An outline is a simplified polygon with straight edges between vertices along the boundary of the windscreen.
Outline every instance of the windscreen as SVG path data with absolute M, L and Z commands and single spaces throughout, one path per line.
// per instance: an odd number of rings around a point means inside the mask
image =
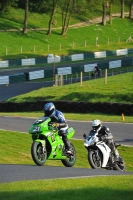
M 49 118 L 47 117 L 44 116 L 44 117 L 38 119 L 32 124 L 39 124 L 47 120 Z

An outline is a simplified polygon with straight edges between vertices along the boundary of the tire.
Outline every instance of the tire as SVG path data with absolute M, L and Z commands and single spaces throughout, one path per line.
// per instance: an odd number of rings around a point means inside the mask
M 70 144 L 71 148 L 73 153 L 74 154 L 69 156 L 69 155 L 65 158 L 67 159 L 62 159 L 61 162 L 62 162 L 64 166 L 69 167 L 71 167 L 75 164 L 76 160 L 76 151 L 74 146 L 71 142 Z
M 102 168 L 102 157 L 99 151 L 97 157 L 96 154 L 94 150 L 90 150 L 88 153 L 88 161 L 92 169 L 95 169 Z
M 43 152 L 43 148 L 41 143 L 39 142 L 34 141 L 32 144 L 31 148 L 31 152 L 32 158 L 36 165 L 37 163 L 38 166 L 42 166 L 45 162 L 47 158 L 47 153 L 46 148 L 44 154 Z
M 116 163 L 113 169 L 116 170 L 121 171 L 125 171 L 125 163 L 123 159 L 121 158 L 122 159 L 122 163 Z

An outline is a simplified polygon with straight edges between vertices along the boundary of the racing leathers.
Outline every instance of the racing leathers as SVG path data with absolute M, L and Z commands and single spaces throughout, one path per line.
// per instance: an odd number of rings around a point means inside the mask
M 62 135 L 62 139 L 64 143 L 66 149 L 69 154 L 70 152 L 69 153 L 70 149 L 70 143 L 68 139 L 67 138 L 67 133 L 68 125 L 64 116 L 62 112 L 58 110 L 55 110 L 54 114 L 51 118 L 50 116 L 51 120 L 51 122 L 49 122 L 54 124 L 52 125 L 58 127 L 59 130 L 58 133 L 61 137 Z
M 98 129 L 97 131 L 98 133 L 99 138 L 102 140 L 109 146 L 115 157 L 116 162 L 118 159 L 119 161 L 119 155 L 118 151 L 115 147 L 114 140 L 113 139 L 113 135 L 111 133 L 109 128 L 105 126 L 101 125 Z

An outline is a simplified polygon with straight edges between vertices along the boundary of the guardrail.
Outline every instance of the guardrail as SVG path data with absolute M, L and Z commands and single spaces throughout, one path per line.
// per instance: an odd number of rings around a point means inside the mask
M 90 74 L 95 66 L 97 66 L 102 70 L 107 69 L 111 69 L 112 73 L 112 75 L 116 73 L 116 72 L 113 71 L 117 68 L 132 66 L 133 64 L 133 58 L 131 58 L 125 57 L 127 58 L 116 59 L 118 60 L 107 61 L 109 60 L 103 61 L 97 61 L 82 65 L 77 64 L 76 66 L 70 66 L 70 65 L 66 67 L 59 67 L 55 68 L 55 73 L 56 74 L 60 76 L 61 75 L 69 75 L 78 74 L 81 72 L 85 73 L 86 74 Z M 20 74 L 16 74 L 9 76 L 0 76 L 0 85 L 5 84 L 7 84 L 18 83 L 32 80 L 39 79 L 43 78 L 45 81 L 45 78 L 52 78 L 53 76 L 53 71 L 54 69 L 49 69 L 51 70 L 40 70 L 28 72 L 25 72 Z M 89 77 L 90 79 L 90 75 L 88 75 Z

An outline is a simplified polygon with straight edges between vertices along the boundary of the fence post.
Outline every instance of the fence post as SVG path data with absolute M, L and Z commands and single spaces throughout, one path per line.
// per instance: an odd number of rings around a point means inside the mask
M 78 73 L 76 71 L 76 82 L 78 82 Z
M 55 86 L 58 86 L 58 74 L 56 74 L 55 77 Z
M 63 74 L 61 74 L 61 86 L 63 86 Z
M 80 84 L 82 87 L 82 72 L 81 70 L 80 79 Z
M 105 69 L 105 85 L 107 82 L 107 69 Z
M 86 46 L 86 39 L 85 41 L 85 48 Z

